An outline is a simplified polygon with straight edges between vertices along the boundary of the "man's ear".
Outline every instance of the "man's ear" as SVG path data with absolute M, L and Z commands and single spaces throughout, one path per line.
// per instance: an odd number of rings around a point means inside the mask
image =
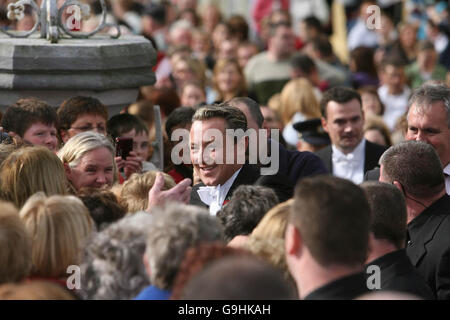
M 286 230 L 285 239 L 285 250 L 287 255 L 299 256 L 301 254 L 302 244 L 302 239 L 299 231 L 293 224 L 289 223 Z
M 324 130 L 325 131 L 328 133 L 329 133 L 328 128 L 327 124 L 328 125 L 327 119 L 323 117 L 321 117 L 321 123 Z
M 392 184 L 398 189 L 403 193 L 401 194 L 405 194 L 404 191 L 403 187 L 401 183 L 397 181 L 393 181 L 393 183 Z

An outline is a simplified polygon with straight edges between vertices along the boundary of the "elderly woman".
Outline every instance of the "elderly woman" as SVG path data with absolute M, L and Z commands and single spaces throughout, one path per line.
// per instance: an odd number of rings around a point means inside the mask
M 71 184 L 73 188 L 77 191 L 84 187 L 100 188 L 104 186 L 112 186 L 117 178 L 117 168 L 114 160 L 115 152 L 115 148 L 109 139 L 103 135 L 95 132 L 85 132 L 77 135 L 68 140 L 62 149 L 58 152 L 58 156 L 63 163 L 67 178 Z
M 67 193 L 67 181 L 62 163 L 54 153 L 46 148 L 41 146 L 35 146 L 21 148 L 13 152 L 5 159 L 0 168 L 0 195 L 2 199 L 13 203 L 20 209 L 28 198 L 35 193 L 39 191 L 43 191 L 48 195 L 63 195 Z
M 134 297 L 144 288 L 150 284 L 145 269 L 143 258 L 148 232 L 154 216 L 144 213 L 140 213 L 122 219 L 96 234 L 91 238 L 84 249 L 83 260 L 81 267 L 81 288 L 78 293 L 84 300 L 128 300 Z

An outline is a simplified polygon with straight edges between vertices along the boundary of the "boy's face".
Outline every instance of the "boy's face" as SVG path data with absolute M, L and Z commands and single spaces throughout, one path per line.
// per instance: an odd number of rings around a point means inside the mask
M 137 130 L 133 129 L 130 131 L 122 134 L 119 136 L 126 138 L 132 138 L 133 140 L 133 150 L 137 155 L 137 156 L 141 157 L 143 161 L 146 161 L 148 157 L 149 149 L 149 139 L 148 134 L 144 131 L 136 135 L 136 131 Z
M 133 140 L 133 151 L 135 151 L 139 157 L 141 157 L 146 162 L 149 154 L 149 138 L 148 134 L 144 131 L 140 133 L 135 135 L 134 139 Z
M 36 122 L 29 127 L 24 133 L 22 138 L 26 141 L 34 145 L 38 145 L 46 147 L 52 151 L 56 152 L 58 148 L 57 132 L 54 124 L 48 125 L 41 122 Z

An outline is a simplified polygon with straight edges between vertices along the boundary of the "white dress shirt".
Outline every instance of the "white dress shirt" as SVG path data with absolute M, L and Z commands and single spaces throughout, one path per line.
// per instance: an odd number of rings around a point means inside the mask
M 405 86 L 403 92 L 398 95 L 393 95 L 388 92 L 388 88 L 385 84 L 378 89 L 379 96 L 385 107 L 385 110 L 383 115 L 383 119 L 386 124 L 391 131 L 394 131 L 397 122 L 400 117 L 404 115 L 407 110 L 408 106 L 408 101 L 411 91 L 409 87 Z
M 209 206 L 209 211 L 211 215 L 215 215 L 221 209 L 226 196 L 229 190 L 230 189 L 242 168 L 241 168 L 235 172 L 223 185 L 211 186 L 200 187 L 197 192 L 202 202 Z
M 445 179 L 446 191 L 449 196 L 450 194 L 450 162 L 444 169 Z
M 365 150 L 366 143 L 365 139 L 363 139 L 352 152 L 347 154 L 342 153 L 339 149 L 332 145 L 332 171 L 334 176 L 335 176 L 353 181 L 356 184 L 363 182 L 364 176 Z

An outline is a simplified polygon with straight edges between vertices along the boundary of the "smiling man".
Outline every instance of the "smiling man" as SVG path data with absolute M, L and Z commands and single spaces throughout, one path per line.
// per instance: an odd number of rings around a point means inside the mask
M 316 153 L 322 160 L 329 171 L 335 176 L 348 179 L 359 185 L 363 180 L 365 173 L 377 166 L 380 157 L 386 149 L 386 147 L 371 143 L 363 138 L 364 115 L 362 109 L 362 104 L 361 97 L 358 92 L 352 89 L 344 87 L 335 87 L 325 92 L 320 104 L 322 115 L 322 125 L 325 131 L 329 134 L 332 144 Z
M 260 170 L 257 166 L 246 163 L 245 153 L 249 143 L 247 136 L 237 134 L 240 129 L 242 133 L 247 132 L 247 121 L 243 112 L 238 109 L 227 104 L 222 104 L 218 106 L 206 106 L 198 109 L 194 115 L 190 135 L 190 155 L 194 168 L 198 172 L 201 182 L 192 188 L 191 204 L 208 207 L 211 214 L 215 215 L 231 196 L 233 191 L 240 185 L 258 184 L 272 187 L 279 197 L 283 199 L 292 195 L 293 189 L 291 185 L 284 183 L 289 180 L 284 175 L 278 174 L 271 176 L 261 176 Z
M 406 135 L 406 140 L 411 140 L 422 141 L 433 146 L 439 156 L 444 172 L 446 184 L 446 192 L 450 195 L 450 88 L 442 84 L 425 84 L 415 90 L 409 101 L 410 108 L 407 117 L 408 127 Z

